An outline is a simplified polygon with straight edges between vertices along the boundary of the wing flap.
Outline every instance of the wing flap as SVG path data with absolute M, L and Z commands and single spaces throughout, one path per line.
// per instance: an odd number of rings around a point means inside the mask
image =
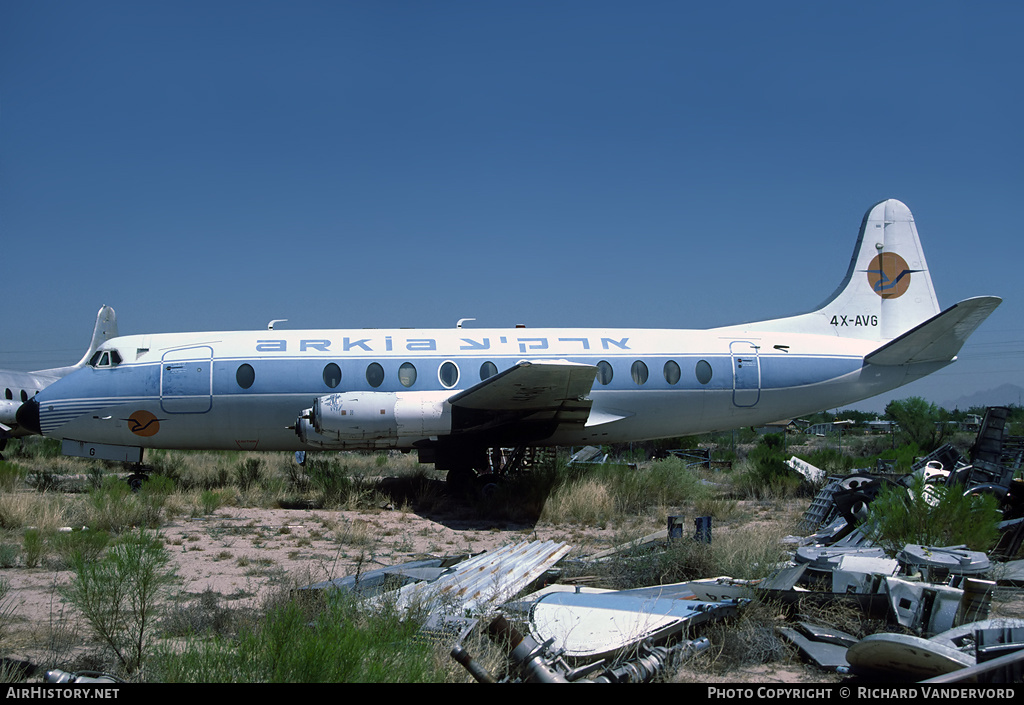
M 1003 300 L 998 297 L 987 296 L 967 299 L 945 310 L 900 336 L 892 340 L 866 356 L 865 363 L 889 366 L 934 362 L 947 362 L 954 359 L 968 338 Z
M 563 402 L 573 402 L 582 400 L 590 393 L 597 371 L 595 366 L 561 360 L 556 361 L 534 362 L 523 361 L 503 372 L 493 376 L 472 387 L 454 395 L 448 401 L 453 407 L 476 410 L 503 411 L 537 411 L 560 406 Z
M 560 360 L 539 362 L 522 361 L 511 368 L 449 398 L 453 411 L 453 430 L 457 432 L 492 432 L 513 427 L 518 424 L 543 425 L 547 435 L 559 424 L 582 424 L 587 421 L 592 402 L 588 397 L 594 382 L 597 370 L 596 366 Z

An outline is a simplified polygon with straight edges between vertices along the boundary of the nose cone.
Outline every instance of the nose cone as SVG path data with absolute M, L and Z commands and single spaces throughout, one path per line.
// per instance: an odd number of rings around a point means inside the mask
M 17 424 L 22 428 L 35 434 L 41 434 L 40 425 L 39 405 L 34 397 L 21 405 L 17 412 L 16 417 Z

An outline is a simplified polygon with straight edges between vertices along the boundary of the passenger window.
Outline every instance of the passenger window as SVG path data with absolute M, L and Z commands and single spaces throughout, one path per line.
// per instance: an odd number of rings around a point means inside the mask
M 487 361 L 482 364 L 480 370 L 480 377 L 481 381 L 485 380 L 497 374 L 497 370 L 496 366 L 493 362 Z
M 695 373 L 698 381 L 703 385 L 705 385 L 709 383 L 712 377 L 713 372 L 710 364 L 706 360 L 701 360 L 696 363 Z
M 613 375 L 613 370 L 609 362 L 604 361 L 600 361 L 597 365 L 598 368 L 597 379 L 602 385 L 608 385 L 612 381 Z
M 241 364 L 236 371 L 236 380 L 239 386 L 243 389 L 249 389 L 254 384 L 255 378 L 255 372 L 253 367 L 248 364 Z
M 13 394 L 10 388 L 7 388 L 6 391 L 5 395 L 7 400 L 13 400 Z
M 399 369 L 399 380 L 402 385 L 408 388 L 413 386 L 417 378 L 417 372 L 415 367 L 411 362 L 406 362 L 401 365 Z
M 328 363 L 323 370 L 323 379 L 325 384 L 330 388 L 335 388 L 339 385 L 342 378 L 342 373 L 340 367 L 335 363 Z
M 642 385 L 646 383 L 649 374 L 648 369 L 645 363 L 641 361 L 635 361 L 631 367 L 631 375 L 634 382 L 638 385 Z
M 20 394 L 21 400 L 23 403 L 28 401 L 28 395 L 26 391 L 25 390 L 21 390 Z
M 677 384 L 681 378 L 681 371 L 679 366 L 674 360 L 670 360 L 665 363 L 663 371 L 666 381 L 671 385 Z
M 367 367 L 366 374 L 367 381 L 370 386 L 376 388 L 382 384 L 384 380 L 384 371 L 382 367 L 379 363 L 374 362 Z
M 459 377 L 459 370 L 455 363 L 446 360 L 439 368 L 438 375 L 441 384 L 447 388 L 452 388 L 457 384 Z

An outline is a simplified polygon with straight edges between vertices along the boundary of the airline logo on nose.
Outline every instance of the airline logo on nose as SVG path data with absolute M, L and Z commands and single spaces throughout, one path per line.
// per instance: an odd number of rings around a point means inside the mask
M 140 410 L 131 414 L 127 420 L 132 433 L 144 437 L 149 437 L 154 435 L 158 432 L 160 427 L 159 420 L 155 415 L 148 411 L 144 410 Z
M 911 270 L 905 260 L 898 254 L 891 252 L 883 252 L 874 257 L 866 271 L 869 284 L 874 292 L 884 299 L 893 299 L 902 296 L 908 290 L 911 280 L 911 274 L 920 270 Z

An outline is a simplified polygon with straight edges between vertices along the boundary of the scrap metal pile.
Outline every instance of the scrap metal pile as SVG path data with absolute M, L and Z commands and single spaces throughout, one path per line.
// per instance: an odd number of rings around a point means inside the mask
M 911 633 L 879 633 L 859 640 L 831 629 L 817 634 L 813 624 L 782 631 L 811 661 L 823 667 L 868 674 L 926 678 L 962 672 L 960 677 L 977 679 L 978 664 L 1024 648 L 1024 619 L 987 619 L 997 581 L 1012 585 L 1022 584 L 1021 561 L 1007 561 L 1018 553 L 1024 533 L 1024 484 L 1016 477 L 1024 459 L 1024 441 L 1006 435 L 1007 408 L 990 407 L 967 460 L 949 444 L 916 462 L 909 474 L 897 476 L 884 472 L 859 472 L 843 477 L 829 477 L 803 517 L 802 528 L 814 532 L 798 541 L 792 566 L 756 588 L 773 591 L 782 601 L 846 601 L 872 616 L 886 619 Z M 886 485 L 912 487 L 915 479 L 967 495 L 994 495 L 1002 514 L 998 544 L 988 553 L 968 550 L 965 546 L 929 546 L 908 544 L 892 558 L 871 541 L 871 528 L 864 523 L 871 503 Z M 809 479 L 820 480 L 819 470 L 794 457 L 789 466 Z M 698 582 L 717 595 L 733 580 L 721 578 Z M 999 672 L 991 678 L 1012 679 L 1020 675 L 1018 664 L 1016 673 Z
M 726 576 L 627 590 L 610 590 L 554 583 L 570 546 L 554 541 L 527 542 L 476 555 L 423 560 L 310 586 L 308 590 L 339 588 L 357 592 L 373 605 L 383 600 L 425 616 L 423 634 L 451 645 L 451 655 L 479 682 L 646 682 L 660 677 L 710 646 L 708 639 L 697 635 L 703 625 L 733 617 L 754 599 L 765 598 L 788 607 L 793 618 L 776 631 L 820 668 L 874 677 L 967 679 L 994 682 L 1020 679 L 1024 652 L 1024 619 L 990 619 L 990 606 L 997 583 L 1022 584 L 1024 576 L 1013 573 L 1023 561 L 997 562 L 1014 556 L 1020 548 L 1024 510 L 1020 480 L 1015 479 L 1024 455 L 1024 445 L 1004 435 L 1005 416 L 997 408 L 987 417 L 968 461 L 948 445 L 919 462 L 909 476 L 859 472 L 843 478 L 830 478 L 803 516 L 806 537 L 794 538 L 793 558 L 764 580 L 741 580 Z M 915 474 L 964 492 L 995 494 L 1003 511 L 1000 542 L 989 555 L 960 546 L 906 545 L 894 558 L 872 543 L 862 524 L 868 506 L 885 484 L 907 484 Z M 869 618 L 886 621 L 892 629 L 860 638 L 801 616 L 809 605 L 847 603 Z M 661 549 L 671 541 L 711 542 L 710 516 L 698 518 L 695 537 L 682 538 L 676 516 L 669 518 L 668 529 L 636 542 L 577 560 L 594 563 L 644 547 Z M 470 635 L 482 634 L 501 647 L 509 665 L 495 676 L 473 656 Z M 820 473 L 815 467 L 793 462 L 794 469 L 810 477 Z

